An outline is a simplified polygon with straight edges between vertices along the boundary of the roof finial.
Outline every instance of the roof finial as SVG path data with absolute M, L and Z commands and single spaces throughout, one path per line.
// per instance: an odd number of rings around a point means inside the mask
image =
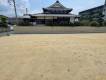
M 59 0 L 56 0 L 56 3 L 59 3 Z

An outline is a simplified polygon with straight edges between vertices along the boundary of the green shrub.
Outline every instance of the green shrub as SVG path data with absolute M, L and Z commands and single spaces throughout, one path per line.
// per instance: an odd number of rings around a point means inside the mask
M 4 28 L 8 27 L 7 24 L 7 17 L 3 16 L 0 16 L 0 27 L 4 27 Z
M 6 27 L 8 27 L 7 23 L 0 23 L 0 27 L 8 28 Z
M 90 21 L 90 26 L 99 26 L 99 23 L 96 21 L 92 21 L 91 23 Z

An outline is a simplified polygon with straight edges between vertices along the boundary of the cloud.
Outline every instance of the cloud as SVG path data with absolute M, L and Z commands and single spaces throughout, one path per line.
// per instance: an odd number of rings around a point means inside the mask
M 29 11 L 31 15 L 32 14 L 41 13 L 43 11 L 38 9 L 37 9 L 35 10 Z
M 30 7 L 29 0 L 18 0 L 17 3 L 17 7 L 18 5 L 17 9 L 18 13 L 20 13 L 25 14 L 26 10 L 27 7 L 29 10 Z
M 0 0 L 0 14 L 10 16 L 14 16 L 14 9 L 13 5 L 9 5 L 8 0 Z M 29 0 L 16 0 L 16 4 L 17 10 L 18 15 L 22 15 L 25 14 L 26 8 L 30 8 Z
M 8 1 L 6 0 L 0 0 L 0 5 L 8 6 Z

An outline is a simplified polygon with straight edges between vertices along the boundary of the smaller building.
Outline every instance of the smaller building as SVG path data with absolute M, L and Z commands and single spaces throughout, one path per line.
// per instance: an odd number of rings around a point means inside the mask
M 8 24 L 12 24 L 13 25 L 17 23 L 20 24 L 26 22 L 30 22 L 30 16 L 28 15 L 24 15 L 22 16 L 18 16 L 17 20 L 16 21 L 16 17 L 8 17 Z

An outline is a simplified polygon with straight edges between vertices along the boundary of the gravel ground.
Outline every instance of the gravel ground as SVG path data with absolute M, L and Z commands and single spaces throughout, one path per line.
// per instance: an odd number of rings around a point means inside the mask
M 10 36 L 0 37 L 0 80 L 106 80 L 106 33 L 96 34 L 97 33 L 93 34 L 36 34 L 18 35 L 14 35 Z

